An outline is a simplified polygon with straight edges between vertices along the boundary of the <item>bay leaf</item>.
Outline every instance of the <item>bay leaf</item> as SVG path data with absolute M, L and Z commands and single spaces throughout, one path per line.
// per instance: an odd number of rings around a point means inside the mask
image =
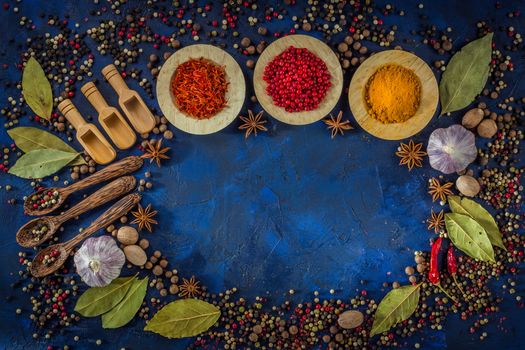
M 56 150 L 48 149 L 41 149 L 37 150 L 31 151 L 19 158 L 15 165 L 9 169 L 9 173 L 23 178 L 32 179 L 42 178 L 49 175 L 53 174 L 68 164 L 79 155 L 78 154 Z
M 8 130 L 7 132 L 14 141 L 17 147 L 25 153 L 39 149 L 53 149 L 78 154 L 76 150 L 58 137 L 44 130 L 32 127 L 19 127 Z M 71 165 L 81 165 L 86 163 L 80 155 L 75 160 L 71 162 Z
M 103 328 L 118 328 L 125 325 L 131 321 L 141 306 L 146 294 L 149 278 L 147 277 L 141 280 L 135 280 L 122 300 L 113 308 L 108 312 L 102 315 L 102 324 Z
M 83 316 L 88 317 L 92 317 L 101 315 L 109 311 L 119 303 L 125 296 L 135 280 L 135 276 L 128 277 L 124 277 L 115 279 L 108 285 L 104 287 L 98 287 L 90 288 L 79 297 L 74 310 Z
M 463 214 L 471 217 L 482 226 L 485 230 L 491 243 L 496 246 L 506 250 L 503 242 L 501 233 L 495 220 L 491 214 L 477 202 L 467 198 L 461 198 L 458 196 L 449 196 L 448 200 L 451 210 L 455 213 Z
M 482 38 L 472 41 L 465 46 L 451 58 L 444 72 L 439 86 L 439 90 L 441 103 L 441 114 L 455 111 L 467 107 L 483 89 L 488 79 L 492 52 L 492 43 L 493 33 L 489 33 Z
M 370 333 L 370 337 L 388 330 L 396 324 L 409 318 L 413 314 L 417 307 L 420 296 L 420 288 L 421 284 L 416 285 L 410 285 L 391 290 L 382 300 L 379 305 L 375 314 L 372 329 Z
M 447 213 L 445 216 L 445 222 L 448 235 L 454 245 L 468 255 L 473 258 L 485 261 L 495 262 L 494 253 L 493 249 L 485 229 L 470 216 L 457 213 Z
M 49 120 L 53 106 L 53 99 L 51 86 L 41 66 L 35 58 L 31 57 L 27 62 L 22 75 L 22 92 L 25 100 L 34 113 L 40 117 Z
M 170 303 L 165 306 L 155 314 L 153 318 L 148 322 L 144 330 L 154 332 L 168 338 L 182 338 L 195 336 L 204 332 L 214 325 L 220 317 L 220 310 L 215 306 L 207 302 L 196 299 L 182 299 Z

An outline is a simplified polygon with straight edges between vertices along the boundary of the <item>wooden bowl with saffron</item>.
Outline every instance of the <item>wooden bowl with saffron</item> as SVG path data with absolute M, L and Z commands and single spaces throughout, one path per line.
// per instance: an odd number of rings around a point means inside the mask
M 212 45 L 197 44 L 182 48 L 171 55 L 161 68 L 157 82 L 156 90 L 158 103 L 165 117 L 177 128 L 188 133 L 200 135 L 210 134 L 218 131 L 229 125 L 238 115 L 243 105 L 245 97 L 245 81 L 241 68 L 231 55 L 225 51 Z M 225 106 L 217 112 L 207 118 L 200 119 L 189 115 L 178 108 L 172 89 L 172 80 L 177 69 L 180 65 L 193 59 L 201 59 L 201 58 L 219 66 L 224 68 L 225 76 L 228 86 L 225 94 L 226 102 Z
M 361 64 L 353 76 L 350 85 L 348 95 L 349 102 L 352 113 L 359 124 L 365 131 L 381 139 L 390 140 L 400 140 L 413 136 L 423 129 L 431 120 L 436 110 L 439 96 L 437 81 L 431 69 L 422 59 L 411 53 L 401 50 L 387 50 L 375 54 L 371 56 Z M 400 66 L 410 70 L 419 78 L 420 86 L 421 90 L 420 95 L 419 105 L 413 116 L 403 122 L 397 123 L 383 123 L 373 117 L 369 113 L 369 107 L 365 99 L 367 84 L 371 76 L 380 68 L 391 64 Z
M 313 123 L 323 118 L 329 114 L 336 105 L 342 92 L 343 82 L 343 75 L 341 66 L 337 57 L 330 47 L 318 39 L 305 35 L 288 35 L 277 40 L 267 47 L 260 56 L 255 67 L 253 80 L 254 88 L 257 98 L 261 105 L 267 113 L 282 122 L 294 125 L 303 125 Z M 305 48 L 324 61 L 331 76 L 330 80 L 331 85 L 323 99 L 317 108 L 310 111 L 288 112 L 282 107 L 276 106 L 273 101 L 271 96 L 266 92 L 267 84 L 263 77 L 265 68 L 275 57 L 291 46 L 298 48 Z

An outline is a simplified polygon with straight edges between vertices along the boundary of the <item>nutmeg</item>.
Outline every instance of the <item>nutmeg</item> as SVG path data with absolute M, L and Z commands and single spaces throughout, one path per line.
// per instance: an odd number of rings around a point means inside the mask
M 497 130 L 497 125 L 495 121 L 491 119 L 485 119 L 477 126 L 477 131 L 479 135 L 480 136 L 484 138 L 491 138 L 496 134 Z
M 147 261 L 147 256 L 145 252 L 140 246 L 136 245 L 128 245 L 123 248 L 126 259 L 132 264 L 137 266 L 141 266 L 145 264 Z
M 471 176 L 467 175 L 461 175 L 456 181 L 456 186 L 459 191 L 464 195 L 470 197 L 472 197 L 478 194 L 480 190 L 480 185 L 478 181 L 478 180 Z
M 466 112 L 462 119 L 462 125 L 467 128 L 470 129 L 475 128 L 482 120 L 484 116 L 484 111 L 480 108 L 473 108 Z
M 133 227 L 129 226 L 122 226 L 122 227 L 118 229 L 117 236 L 117 240 L 121 243 L 125 245 L 131 245 L 135 244 L 138 240 L 138 234 L 137 230 Z
M 348 310 L 339 315 L 339 316 L 337 321 L 339 326 L 344 329 L 351 329 L 355 328 L 359 326 L 363 323 L 364 319 L 364 316 L 360 311 L 356 310 Z

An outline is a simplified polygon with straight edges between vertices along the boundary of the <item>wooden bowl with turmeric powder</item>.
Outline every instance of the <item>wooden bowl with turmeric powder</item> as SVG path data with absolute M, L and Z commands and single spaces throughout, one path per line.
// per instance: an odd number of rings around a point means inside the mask
M 158 103 L 165 117 L 177 128 L 188 133 L 201 135 L 214 133 L 228 126 L 238 115 L 243 105 L 245 98 L 245 83 L 244 76 L 240 67 L 234 58 L 225 51 L 212 45 L 197 44 L 183 48 L 172 54 L 162 67 L 158 77 L 156 90 Z
M 408 52 L 400 50 L 388 50 L 373 55 L 362 63 L 355 73 L 350 84 L 348 96 L 351 110 L 356 120 L 362 128 L 371 134 L 379 138 L 389 140 L 398 140 L 410 137 L 422 130 L 431 120 L 436 110 L 438 101 L 438 85 L 435 77 L 429 66 L 420 58 Z

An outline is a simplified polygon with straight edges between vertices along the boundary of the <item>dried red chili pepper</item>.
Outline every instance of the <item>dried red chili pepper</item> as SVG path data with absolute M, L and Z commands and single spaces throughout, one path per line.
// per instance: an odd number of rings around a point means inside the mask
M 439 237 L 433 242 L 431 250 L 430 269 L 428 275 L 428 280 L 435 285 L 439 287 L 441 291 L 445 294 L 452 300 L 456 303 L 456 299 L 449 295 L 440 284 L 440 257 L 442 250 L 443 238 Z
M 428 278 L 430 282 L 436 285 L 440 283 L 439 258 L 438 260 L 439 253 L 441 249 L 442 239 L 443 238 L 439 237 L 433 242 L 431 250 L 430 269 L 428 274 Z
M 462 294 L 465 295 L 465 294 L 461 286 L 458 282 L 456 278 L 457 270 L 457 263 L 456 258 L 454 254 L 453 246 L 450 246 L 447 253 L 447 269 L 449 273 L 452 277 L 454 281 L 454 282 Z

